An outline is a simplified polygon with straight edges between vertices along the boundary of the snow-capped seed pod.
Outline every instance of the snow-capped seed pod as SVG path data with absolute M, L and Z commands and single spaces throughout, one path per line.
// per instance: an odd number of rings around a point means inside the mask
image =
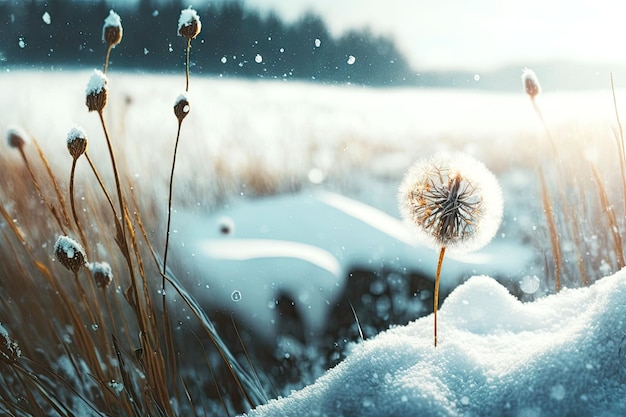
M 184 92 L 183 94 L 179 95 L 175 102 L 174 109 L 174 113 L 180 124 L 188 114 L 190 110 L 190 104 L 187 96 Z
M 469 155 L 459 154 L 439 153 L 431 158 L 419 161 L 409 169 L 399 189 L 399 206 L 402 217 L 416 232 L 421 241 L 434 249 L 445 247 L 449 250 L 462 253 L 478 249 L 486 244 L 493 238 L 500 224 L 503 208 L 502 194 L 497 179 L 483 164 Z
M 99 70 L 94 70 L 94 71 L 89 80 L 86 90 L 86 104 L 89 111 L 102 111 L 106 105 L 108 98 L 108 80 L 105 74 Z
M 196 11 L 190 7 L 181 11 L 178 23 L 178 32 L 179 36 L 185 37 L 189 40 L 193 39 L 197 37 L 201 30 L 201 22 L 199 17 Z
M 10 127 L 7 132 L 7 144 L 11 147 L 21 149 L 29 142 L 29 136 L 21 129 L 17 127 Z
M 112 10 L 111 9 L 109 15 L 104 21 L 102 38 L 104 42 L 111 47 L 114 47 L 121 42 L 122 37 L 123 33 L 123 29 L 121 23 L 121 19 L 119 15 Z
M 110 264 L 106 262 L 94 262 L 88 264 L 88 268 L 91 272 L 94 279 L 97 287 L 104 289 L 112 282 L 113 276 L 112 270 Z
M 529 96 L 532 100 L 541 93 L 541 87 L 539 83 L 538 79 L 534 71 L 525 67 L 522 72 L 522 81 L 525 91 Z
M 17 342 L 11 338 L 8 332 L 4 326 L 0 323 L 0 360 L 1 360 L 8 364 L 12 364 L 16 362 L 21 356 L 21 350 Z
M 86 152 L 88 143 L 86 133 L 82 128 L 78 127 L 73 127 L 69 132 L 67 136 L 67 147 L 70 154 L 76 161 L 82 154 Z
M 82 267 L 87 265 L 87 258 L 84 250 L 80 244 L 68 236 L 60 235 L 57 240 L 54 246 L 54 253 L 58 261 L 69 270 L 75 273 Z

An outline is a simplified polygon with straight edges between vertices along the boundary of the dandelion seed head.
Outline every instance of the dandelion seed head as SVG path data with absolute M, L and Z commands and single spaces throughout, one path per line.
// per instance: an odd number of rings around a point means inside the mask
M 525 67 L 522 72 L 522 80 L 523 86 L 527 94 L 533 99 L 541 93 L 541 87 L 539 83 L 538 79 L 534 71 Z
M 409 169 L 402 182 L 398 193 L 400 213 L 405 222 L 415 231 L 418 238 L 422 243 L 437 250 L 444 247 L 453 252 L 463 253 L 478 249 L 487 244 L 496 233 L 501 220 L 503 203 L 501 191 L 496 178 L 482 163 L 468 155 L 461 154 L 439 153 L 431 158 L 418 161 Z

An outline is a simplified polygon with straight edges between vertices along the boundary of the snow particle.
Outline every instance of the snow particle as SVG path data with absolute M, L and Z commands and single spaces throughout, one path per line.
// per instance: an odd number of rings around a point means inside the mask
M 566 394 L 566 391 L 562 384 L 558 384 L 554 386 L 553 386 L 550 391 L 550 397 L 555 400 L 560 401 L 564 399 Z
M 325 178 L 325 174 L 324 173 L 321 169 L 317 168 L 312 168 L 308 173 L 308 180 L 313 184 L 319 184 L 323 182 Z
M 480 76 L 479 74 L 475 74 L 473 78 L 475 79 L 473 80 L 477 82 L 480 81 Z
M 242 295 L 240 291 L 236 290 L 234 291 L 233 291 L 231 295 L 231 299 L 235 302 L 237 302 L 241 301 L 242 297 Z
M 529 294 L 533 294 L 537 292 L 539 288 L 540 284 L 540 279 L 535 275 L 531 276 L 527 275 L 522 278 L 519 284 L 520 284 L 520 288 L 524 293 Z
M 255 58 L 255 62 L 258 63 L 262 63 L 263 59 L 261 55 L 260 54 L 256 54 Z
M 23 49 L 27 46 L 26 42 L 25 42 L 23 37 L 19 37 L 18 42 L 19 47 Z
M 466 405 L 465 406 L 469 405 L 470 401 L 470 400 L 467 396 L 463 396 L 460 401 L 462 405 Z
M 51 23 L 51 18 L 50 14 L 46 11 L 42 16 L 42 19 L 45 24 L 50 25 Z
M 347 60 L 347 64 L 349 65 L 353 65 L 356 61 L 356 57 L 352 56 L 354 55 L 349 55 Z
M 223 56 L 220 61 L 221 61 L 222 64 L 226 64 L 227 62 L 227 57 L 225 56 Z
M 316 38 L 314 42 L 316 48 L 319 48 L 321 45 L 321 40 L 317 38 Z

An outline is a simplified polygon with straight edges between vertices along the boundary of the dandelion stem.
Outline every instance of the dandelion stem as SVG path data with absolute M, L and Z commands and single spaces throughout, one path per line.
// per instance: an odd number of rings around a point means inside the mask
M 440 275 L 446 248 L 445 246 L 442 246 L 439 255 L 436 273 L 434 293 L 434 347 L 438 346 L 437 345 L 437 318 L 439 295 L 439 291 Z

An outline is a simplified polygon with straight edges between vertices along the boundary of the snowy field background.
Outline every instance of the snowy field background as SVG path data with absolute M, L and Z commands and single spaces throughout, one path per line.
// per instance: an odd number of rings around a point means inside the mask
M 191 115 L 184 121 L 175 180 L 173 270 L 208 306 L 233 311 L 244 327 L 269 329 L 258 336 L 271 338 L 277 318 L 273 303 L 283 291 L 297 302 L 308 338 L 333 320 L 331 307 L 350 283 L 348 272 L 355 269 L 389 270 L 434 276 L 437 255 L 416 245 L 399 220 L 395 193 L 404 173 L 415 160 L 441 150 L 468 152 L 484 162 L 500 179 L 505 198 L 504 221 L 494 241 L 481 252 L 444 262 L 442 287 L 451 294 L 443 303 L 440 317 L 442 341 L 436 351 L 432 349 L 431 315 L 354 346 L 347 359 L 315 383 L 287 399 L 269 404 L 251 415 L 405 415 L 419 411 L 426 415 L 509 415 L 514 416 L 581 415 L 619 416 L 624 414 L 624 274 L 606 278 L 588 288 L 565 290 L 556 296 L 545 265 L 550 250 L 536 168 L 551 159 L 546 133 L 522 88 L 518 94 L 474 90 L 376 89 L 266 80 L 246 81 L 192 77 L 190 89 Z M 138 194 L 149 233 L 158 243 L 163 235 L 168 178 L 176 129 L 172 106 L 180 91 L 181 77 L 110 72 L 110 98 L 105 114 L 125 172 Z M 106 160 L 106 150 L 97 118 L 87 113 L 83 94 L 90 72 L 11 70 L 0 74 L 0 130 L 17 124 L 37 138 L 57 172 L 68 172 L 71 161 L 64 144 L 68 130 L 77 123 L 90 134 L 89 151 L 94 160 Z M 545 92 L 538 101 L 562 157 L 572 162 L 594 161 L 611 191 L 619 168 L 614 138 L 615 114 L 608 76 L 606 91 Z M 601 277 L 616 272 L 614 260 L 600 249 L 588 256 Z M 617 103 L 626 103 L 624 92 L 617 91 Z M 85 166 L 79 166 L 77 176 L 89 176 Z M 573 262 L 565 242 L 565 262 Z M 3 201 L 10 209 L 10 196 L 2 195 Z M 209 277 L 196 278 L 209 269 Z

